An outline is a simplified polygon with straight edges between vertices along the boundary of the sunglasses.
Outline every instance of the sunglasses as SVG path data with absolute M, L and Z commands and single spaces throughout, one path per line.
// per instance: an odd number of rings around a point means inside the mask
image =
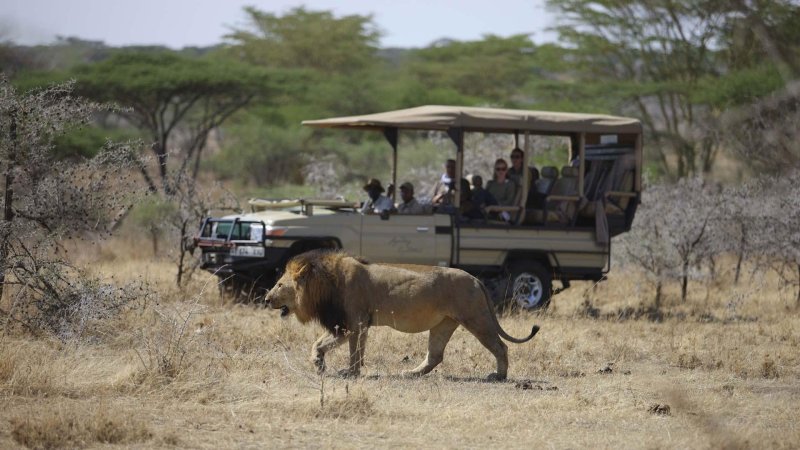
M 507 169 L 507 167 L 497 167 L 496 166 L 495 171 L 506 171 Z
M 522 156 L 520 155 L 513 155 L 512 154 L 511 159 L 522 159 Z

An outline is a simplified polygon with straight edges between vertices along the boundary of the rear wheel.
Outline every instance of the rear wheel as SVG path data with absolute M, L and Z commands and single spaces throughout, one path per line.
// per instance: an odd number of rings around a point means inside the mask
M 528 262 L 518 262 L 511 265 L 507 294 L 507 300 L 511 307 L 523 310 L 536 310 L 545 308 L 548 306 L 552 296 L 552 277 L 550 273 L 544 266 L 539 263 L 534 261 Z

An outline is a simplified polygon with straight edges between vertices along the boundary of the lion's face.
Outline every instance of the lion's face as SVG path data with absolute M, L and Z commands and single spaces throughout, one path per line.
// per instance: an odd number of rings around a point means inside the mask
M 296 305 L 297 307 L 296 296 L 297 292 L 295 280 L 291 277 L 289 273 L 285 273 L 276 283 L 274 287 L 267 294 L 265 299 L 268 305 L 273 309 L 281 309 L 281 317 L 284 317 L 292 313 L 296 312 Z

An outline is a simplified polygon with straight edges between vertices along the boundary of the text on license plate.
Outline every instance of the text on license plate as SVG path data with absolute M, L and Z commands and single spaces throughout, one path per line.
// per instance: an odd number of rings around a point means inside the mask
M 257 257 L 264 257 L 265 251 L 264 247 L 256 246 L 238 246 L 233 248 L 231 252 L 232 256 Z

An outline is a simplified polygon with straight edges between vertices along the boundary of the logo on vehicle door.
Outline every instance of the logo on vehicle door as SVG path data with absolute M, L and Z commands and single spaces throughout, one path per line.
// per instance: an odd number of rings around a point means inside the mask
M 420 253 L 421 249 L 417 247 L 412 247 L 412 241 L 405 237 L 395 236 L 388 242 L 389 246 L 394 247 L 397 252 L 404 253 Z

